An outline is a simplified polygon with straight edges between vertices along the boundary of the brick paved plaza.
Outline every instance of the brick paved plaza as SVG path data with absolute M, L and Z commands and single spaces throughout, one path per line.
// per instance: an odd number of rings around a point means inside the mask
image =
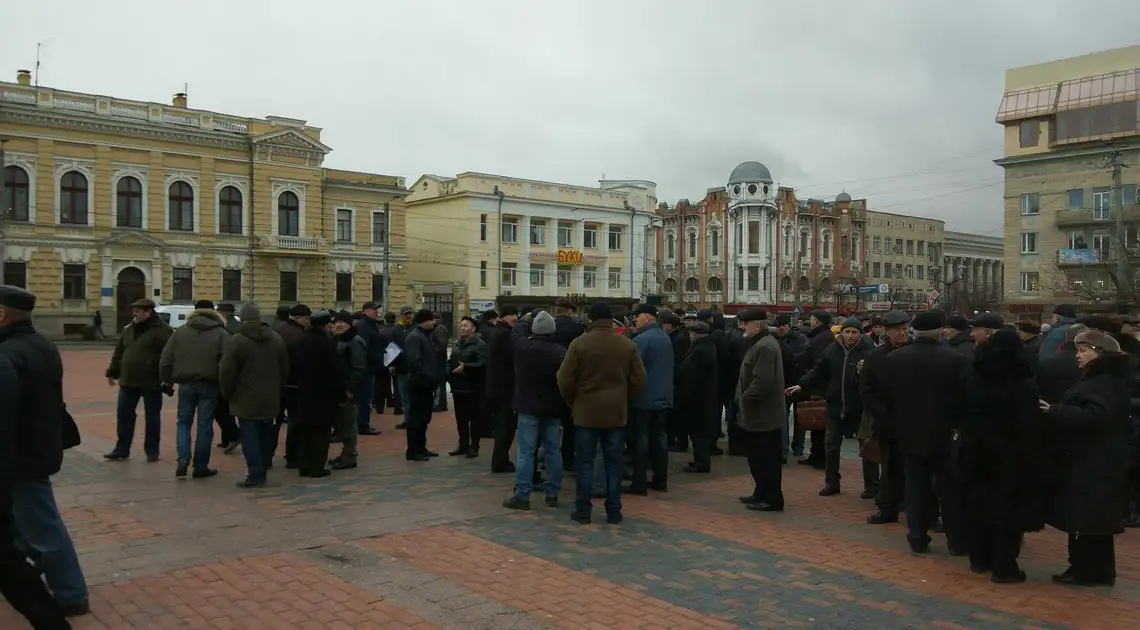
M 874 506 L 857 498 L 858 465 L 845 461 L 846 493 L 829 499 L 816 497 L 822 473 L 794 465 L 784 470 L 788 512 L 760 515 L 743 510 L 734 498 L 752 488 L 742 459 L 718 457 L 711 476 L 681 474 L 684 457 L 674 454 L 670 493 L 624 498 L 626 520 L 620 526 L 578 525 L 568 520 L 572 493 L 563 491 L 562 507 L 515 514 L 499 507 L 511 487 L 511 476 L 489 474 L 489 444 L 480 460 L 443 457 L 426 464 L 404 462 L 402 437 L 391 414 L 375 419 L 384 436 L 361 438 L 361 467 L 318 481 L 302 480 L 282 468 L 271 471 L 269 488 L 242 492 L 233 486 L 245 473 L 242 458 L 214 451 L 219 477 L 199 481 L 174 479 L 174 403 L 166 400 L 161 463 L 147 464 L 141 452 L 142 413 L 132 460 L 119 463 L 101 459 L 113 443 L 115 392 L 102 377 L 110 351 L 100 349 L 65 349 L 66 397 L 83 433 L 84 443 L 66 455 L 63 471 L 55 477 L 56 493 L 91 586 L 93 614 L 76 621 L 79 630 L 135 628 L 291 629 L 428 629 L 840 628 L 1119 629 L 1140 627 L 1140 531 L 1117 538 L 1119 584 L 1113 589 L 1076 590 L 1051 584 L 1048 576 L 1065 566 L 1065 536 L 1051 530 L 1029 536 L 1021 559 L 1031 582 L 1000 587 L 970 573 L 964 559 L 946 556 L 943 538 L 936 537 L 933 554 L 920 557 L 908 553 L 901 525 L 871 527 L 863 522 Z M 456 437 L 451 414 L 436 414 L 429 436 L 433 450 L 448 451 Z M 0 630 L 27 627 L 5 604 L 0 604 Z

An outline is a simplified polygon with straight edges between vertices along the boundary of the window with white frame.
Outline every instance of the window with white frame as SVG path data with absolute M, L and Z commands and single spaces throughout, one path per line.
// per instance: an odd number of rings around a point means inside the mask
M 571 286 L 572 268 L 568 266 L 558 265 L 556 274 L 557 276 L 556 280 L 558 288 L 568 288 Z
M 298 302 L 298 273 L 295 271 L 279 271 L 279 301 L 284 302 Z
M 537 219 L 531 219 L 529 230 L 529 243 L 532 245 L 544 246 L 546 243 L 547 224 L 545 220 Z
M 69 171 L 63 175 L 60 181 L 60 196 L 59 200 L 60 208 L 60 223 L 71 225 L 88 225 L 89 183 L 87 178 L 84 174 L 77 171 Z
M 86 300 L 86 265 L 82 264 L 63 264 L 62 281 L 63 299 L 68 300 Z
M 597 266 L 583 266 L 583 289 L 589 289 L 596 288 L 597 284 Z
M 488 274 L 488 266 L 487 261 L 480 261 L 479 278 L 480 288 L 487 288 Z
M 755 291 L 759 290 L 760 268 L 758 265 L 747 266 L 747 291 Z
M 172 299 L 176 302 L 189 302 L 193 301 L 193 268 L 176 267 L 172 269 Z
M 501 241 L 506 244 L 518 244 L 518 220 L 513 217 L 507 217 L 502 220 L 501 231 Z
M 1087 245 L 1085 240 L 1083 231 L 1069 231 L 1067 237 L 1068 249 L 1086 249 Z
M 373 245 L 387 245 L 387 217 L 385 212 L 377 211 L 372 212 L 372 223 L 371 227 L 372 241 Z
M 1020 291 L 1028 293 L 1039 291 L 1040 281 L 1039 272 L 1020 272 Z
M 3 175 L 5 182 L 3 195 L 0 199 L 0 210 L 9 214 L 6 218 L 17 221 L 28 221 L 30 215 L 29 211 L 31 206 L 30 202 L 32 189 L 31 179 L 27 170 L 19 166 L 9 165 L 3 169 Z
M 536 264 L 532 263 L 530 266 L 530 285 L 536 287 L 542 287 L 545 283 L 545 264 Z
M 488 228 L 488 214 L 480 214 L 480 242 L 487 242 Z
M 336 241 L 342 243 L 349 243 L 353 242 L 353 231 L 352 227 L 353 219 L 353 212 L 349 209 L 338 209 L 336 212 Z
M 277 203 L 278 207 L 278 235 L 283 236 L 299 236 L 300 230 L 300 201 L 298 196 L 294 192 L 288 191 L 284 191 L 278 195 Z
M 674 234 L 667 234 L 665 240 L 666 258 L 671 260 L 675 259 L 676 247 L 676 239 Z
M 593 224 L 586 224 L 584 228 L 583 241 L 583 247 L 587 249 L 597 249 L 597 226 Z
M 236 186 L 228 185 L 221 188 L 218 194 L 218 232 L 222 234 L 243 234 L 243 194 Z
M 622 235 L 623 231 L 621 226 L 610 226 L 608 233 L 608 249 L 611 251 L 618 251 L 622 249 Z
M 1020 196 L 1020 211 L 1022 215 L 1036 215 L 1040 213 L 1039 193 L 1025 193 Z
M 517 267 L 517 263 L 503 263 L 501 267 L 501 275 L 502 285 L 505 287 L 513 287 L 516 285 Z
M 352 291 L 353 287 L 353 274 L 338 272 L 335 275 L 335 301 L 341 303 L 348 303 L 353 301 Z
M 242 292 L 242 271 L 239 269 L 222 269 L 222 300 L 229 302 L 240 301 Z
M 686 258 L 694 261 L 697 257 L 697 234 L 695 230 L 690 230 L 687 234 L 687 245 Z
M 570 248 L 574 246 L 573 232 L 574 228 L 573 222 L 563 221 L 559 221 L 557 227 L 557 246 L 561 248 Z
M 180 231 L 194 231 L 194 191 L 190 184 L 183 181 L 176 181 L 170 184 L 168 192 L 169 229 Z
M 914 266 L 909 264 L 904 266 L 904 277 L 909 280 L 914 279 Z
M 608 268 L 608 288 L 612 290 L 621 288 L 621 268 L 613 267 Z
M 708 249 L 710 257 L 716 259 L 720 257 L 720 245 L 721 233 L 719 229 L 714 228 L 709 231 L 709 249 Z
M 881 253 L 881 236 L 873 236 L 872 239 L 872 253 Z
M 1038 233 L 1034 232 L 1022 232 L 1020 235 L 1020 250 L 1022 254 L 1033 254 L 1038 253 Z

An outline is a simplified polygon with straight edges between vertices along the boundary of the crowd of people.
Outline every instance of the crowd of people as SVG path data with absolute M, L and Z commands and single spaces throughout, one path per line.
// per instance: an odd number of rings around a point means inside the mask
M 869 524 L 906 522 L 906 538 L 913 553 L 929 553 L 932 533 L 944 533 L 949 554 L 969 557 L 970 569 L 1003 584 L 1027 579 L 1017 562 L 1024 534 L 1050 525 L 1069 534 L 1069 568 L 1053 580 L 1080 586 L 1113 585 L 1116 577 L 1113 537 L 1140 523 L 1140 344 L 1133 316 L 1089 315 L 1077 321 L 1075 307 L 1059 305 L 1049 325 L 1026 321 L 1008 324 L 996 313 L 949 317 L 940 310 L 842 318 L 817 310 L 804 319 L 752 308 L 738 314 L 731 326 L 720 312 L 677 312 L 642 303 L 620 320 L 606 302 L 593 303 L 581 317 L 572 301 L 559 299 L 552 311 L 509 307 L 460 320 L 455 341 L 435 313 L 406 307 L 383 316 L 371 301 L 357 313 L 282 306 L 271 323 L 255 308 L 199 301 L 183 325 L 173 330 L 146 298 L 132 304 L 133 320 L 121 331 L 105 377 L 118 390 L 116 446 L 104 457 L 115 462 L 130 458 L 139 401 L 144 407 L 144 451 L 149 462 L 159 462 L 163 397 L 177 396 L 176 478 L 210 479 L 215 424 L 225 453 L 241 450 L 247 470 L 239 488 L 264 487 L 285 427 L 284 467 L 310 479 L 357 467 L 359 437 L 380 434 L 371 424 L 373 414 L 391 409 L 402 418 L 408 462 L 428 462 L 439 455 L 428 448 L 427 429 L 433 414 L 454 405 L 457 445 L 448 455 L 477 459 L 482 439 L 493 439 L 490 470 L 515 476 L 504 508 L 530 510 L 532 493 L 543 492 L 545 506 L 558 506 L 565 471 L 576 477 L 572 520 L 590 524 L 594 499 L 603 499 L 606 523 L 621 523 L 622 495 L 669 491 L 670 452 L 692 454 L 682 472 L 707 475 L 727 438 L 727 454 L 746 457 L 754 490 L 738 500 L 755 513 L 785 510 L 781 468 L 791 460 L 823 471 L 822 498 L 842 493 L 841 458 L 845 439 L 858 439 L 862 463 L 861 498 L 876 501 Z M 88 612 L 86 584 L 71 540 L 55 503 L 50 479 L 80 437 L 63 401 L 61 355 L 33 326 L 34 294 L 0 286 L 0 405 L 11 411 L 0 418 L 0 591 L 37 628 L 69 628 L 66 618 Z M 802 420 L 812 406 L 824 409 L 823 426 Z

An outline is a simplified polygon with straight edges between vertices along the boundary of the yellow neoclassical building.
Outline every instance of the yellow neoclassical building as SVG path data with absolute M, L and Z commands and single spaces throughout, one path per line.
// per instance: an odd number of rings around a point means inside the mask
M 402 177 L 327 169 L 322 165 L 331 148 L 321 142 L 321 129 L 289 117 L 244 118 L 189 108 L 185 94 L 177 94 L 170 105 L 30 86 L 30 74 L 21 70 L 15 83 L 0 82 L 0 139 L 4 168 L 2 211 L 3 283 L 24 286 L 37 294 L 36 325 L 51 335 L 70 333 L 91 322 L 95 310 L 101 310 L 108 333 L 127 323 L 130 303 L 143 295 L 160 304 L 189 304 L 201 298 L 241 305 L 253 300 L 268 319 L 279 304 L 305 303 L 315 307 L 359 308 L 363 301 L 376 300 L 395 307 L 414 301 L 405 278 L 404 199 L 409 192 Z

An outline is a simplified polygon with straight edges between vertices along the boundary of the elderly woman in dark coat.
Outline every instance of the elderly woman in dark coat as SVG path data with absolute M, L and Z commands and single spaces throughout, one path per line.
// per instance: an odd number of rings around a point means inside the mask
M 995 583 L 1025 582 L 1026 576 L 1017 563 L 1023 533 L 1042 529 L 1045 517 L 1040 484 L 1042 465 L 1042 436 L 1037 390 L 1023 343 L 1017 332 L 1011 329 L 994 331 L 989 343 L 976 346 L 968 396 L 968 406 L 959 435 L 964 504 L 970 521 L 970 551 L 971 570 L 977 573 L 992 572 L 991 581 Z
M 1113 536 L 1123 532 L 1125 482 L 1130 456 L 1128 444 L 1131 432 L 1129 387 L 1136 369 L 1136 359 L 1122 352 L 1117 341 L 1107 334 L 1090 328 L 1075 337 L 1076 355 L 1081 372 L 1080 380 L 1067 391 L 1058 404 L 1040 401 L 1050 439 L 1060 446 L 1063 456 L 1055 465 L 1059 473 L 1058 485 L 1047 523 L 1069 534 L 1069 569 L 1053 578 L 1055 582 L 1084 586 L 1114 585 L 1116 575 Z

